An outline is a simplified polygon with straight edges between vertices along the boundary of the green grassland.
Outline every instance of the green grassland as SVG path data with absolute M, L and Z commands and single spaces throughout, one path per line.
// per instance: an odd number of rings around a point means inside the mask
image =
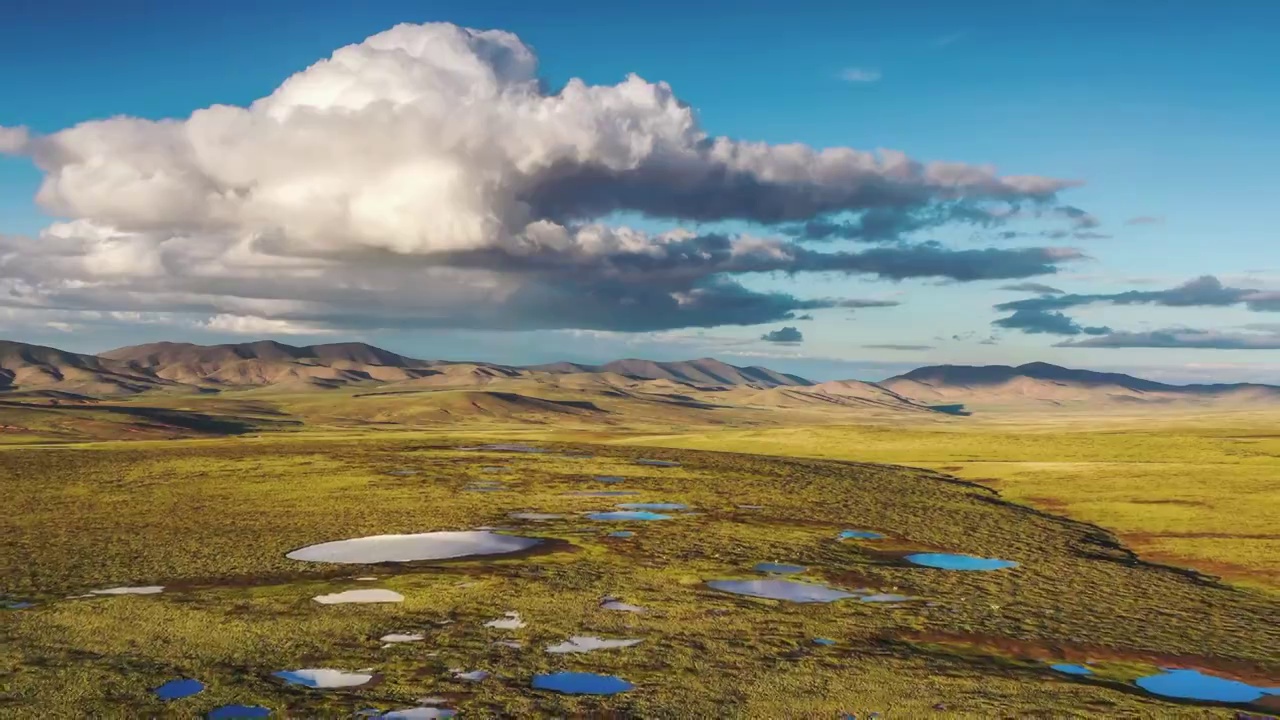
M 923 427 L 900 425 L 840 425 L 753 429 L 624 438 L 620 442 L 786 456 L 844 459 L 932 468 L 997 489 L 1004 498 L 1107 527 L 1145 558 L 1188 566 L 1241 583 L 1280 591 L 1280 531 L 1275 520 L 1280 509 L 1280 437 L 1275 414 L 1239 414 L 1106 419 L 1025 417 L 999 422 L 969 421 Z
M 410 431 L 353 434 L 338 430 L 210 439 L 7 447 L 1 451 L 0 575 L 7 595 L 37 603 L 29 609 L 0 611 L 0 717 L 196 717 L 222 703 L 263 704 L 288 717 L 349 717 L 360 708 L 403 709 L 425 695 L 445 696 L 464 718 L 531 716 L 817 718 L 882 711 L 888 717 L 1232 717 L 1239 708 L 1169 702 L 1138 692 L 1131 681 L 1165 664 L 1191 665 L 1270 685 L 1280 674 L 1280 601 L 1274 595 L 1138 560 L 1107 531 L 1004 501 L 991 490 L 927 470 L 813 459 L 610 445 L 557 445 L 544 455 L 460 451 L 457 440 Z M 783 435 L 722 434 L 644 439 L 640 442 L 935 465 L 991 461 L 993 451 L 1018 464 L 1043 460 L 1046 447 L 979 435 L 949 439 L 832 427 Z M 311 564 L 288 560 L 284 553 L 310 543 L 375 534 L 473 528 L 490 525 L 549 540 L 547 551 L 509 559 L 370 566 Z M 843 588 L 868 587 L 922 598 L 909 603 L 800 605 L 721 594 L 704 585 L 709 579 L 758 577 L 750 570 L 759 561 L 795 562 L 810 568 L 803 578 Z M 610 698 L 568 697 L 529 689 L 532 674 L 559 669 L 617 674 L 636 684 L 636 690 Z M 384 680 L 361 690 L 317 691 L 284 687 L 270 673 L 299 667 L 373 668 Z M 1019 567 L 990 573 L 959 573 L 908 566 L 899 556 L 918 548 L 1015 559 Z M 685 502 L 692 511 L 658 523 L 599 523 L 581 515 L 628 501 Z M 580 634 L 644 639 L 636 647 L 565 656 L 544 653 L 544 646 Z M 368 587 L 394 589 L 407 599 L 395 605 L 321 606 L 310 599 L 321 593 Z M 148 690 L 178 675 L 199 678 L 209 686 L 200 695 L 164 704 Z M 1060 463 L 1096 462 L 1095 440 L 1082 438 L 1077 446 L 1048 435 Z M 166 585 L 160 595 L 67 599 L 99 587 Z M 1097 677 L 1072 679 L 1048 669 L 1046 660 L 1096 661 Z M 485 628 L 484 621 L 518 610 L 529 625 L 514 632 Z M 649 608 L 646 614 L 609 612 L 598 606 L 607 594 Z M 1156 439 L 1139 439 L 1115 464 L 1154 457 Z M 377 638 L 389 632 L 423 632 L 424 641 L 382 648 Z M 886 541 L 837 541 L 842 528 L 878 529 Z M 1171 442 L 1169 459 L 1189 464 L 1205 450 Z M 477 684 L 454 679 L 452 668 L 489 670 L 494 676 Z M 515 511 L 562 513 L 563 519 L 541 522 L 510 520 Z M 638 490 L 632 498 L 583 497 L 572 492 L 607 489 Z M 508 492 L 466 492 L 476 480 L 501 481 Z M 644 455 L 680 460 L 676 468 L 637 466 Z M 1261 439 L 1241 447 L 1259 457 L 1274 446 Z M 595 475 L 624 475 L 622 485 L 604 486 Z M 630 540 L 607 536 L 621 527 L 636 531 Z M 830 648 L 812 644 L 818 636 L 838 641 Z

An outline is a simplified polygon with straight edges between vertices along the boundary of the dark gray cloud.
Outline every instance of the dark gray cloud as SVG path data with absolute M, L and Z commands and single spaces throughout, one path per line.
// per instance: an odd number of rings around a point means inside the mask
M 1065 291 L 1048 285 L 1034 282 L 1024 282 L 1012 284 L 1002 285 L 998 289 L 1002 290 L 1020 292 L 1029 292 L 1044 295 L 1056 295 L 1065 294 Z
M 1171 328 L 1141 332 L 1114 332 L 1106 335 L 1059 343 L 1057 347 L 1123 348 L 1215 349 L 1242 350 L 1280 350 L 1280 333 L 1245 333 L 1185 328 Z
M 866 344 L 861 347 L 868 349 L 878 349 L 904 351 L 921 351 L 935 349 L 932 345 L 900 344 L 886 343 L 884 344 Z
M 802 342 L 804 338 L 803 333 L 793 326 L 786 326 L 779 329 L 767 332 L 762 335 L 760 339 L 772 343 L 795 344 Z
M 961 223 L 989 227 L 1003 223 L 1004 216 L 980 204 L 972 202 L 953 201 L 926 207 L 883 207 L 868 209 L 852 219 L 815 218 L 804 223 L 785 227 L 782 231 L 802 241 L 847 240 L 863 242 L 890 242 L 900 240 L 904 235 L 953 223 Z
M 1252 310 L 1280 310 L 1280 293 L 1267 293 L 1254 289 L 1225 286 L 1217 277 L 1206 275 L 1165 290 L 1143 291 L 1134 290 L 1110 294 L 1065 294 L 1052 297 L 1036 297 L 1002 303 L 995 306 L 997 310 L 1007 311 L 1030 310 L 1058 310 L 1094 304 L 1108 304 L 1123 305 L 1150 304 L 1171 307 L 1223 307 L 1243 303 Z
M 1107 327 L 1090 327 L 1082 326 L 1069 317 L 1060 312 L 1037 310 L 1017 310 L 1010 316 L 993 321 L 993 325 L 1008 329 L 1015 329 L 1030 334 L 1048 334 L 1072 336 L 1084 334 L 1089 335 L 1103 335 L 1112 331 Z

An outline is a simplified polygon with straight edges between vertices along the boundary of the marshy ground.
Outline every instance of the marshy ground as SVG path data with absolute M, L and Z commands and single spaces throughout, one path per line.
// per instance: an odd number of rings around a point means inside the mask
M 409 709 L 434 696 L 464 717 L 863 717 L 877 711 L 888 717 L 1233 717 L 1237 711 L 1266 712 L 1271 695 L 1238 704 L 1164 700 L 1134 683 L 1169 666 L 1194 668 L 1261 687 L 1280 685 L 1280 600 L 1272 593 L 1140 560 L 1105 530 L 1004 501 L 992 490 L 932 471 L 835 461 L 609 445 L 535 443 L 544 453 L 460 449 L 466 442 L 414 438 L 270 436 L 255 438 L 14 448 L 0 452 L 0 489 L 8 508 L 0 520 L 0 565 L 7 599 L 33 605 L 0 612 L 0 715 L 7 717 L 199 717 L 222 705 L 263 706 L 283 717 L 349 717 L 359 711 Z M 350 537 L 487 528 L 544 541 L 526 552 L 478 559 L 363 565 L 304 562 L 285 555 L 306 546 Z M 773 577 L 844 590 L 854 596 L 833 602 L 794 603 L 719 592 L 707 582 Z M 534 676 L 562 671 L 615 675 L 635 687 L 610 696 L 566 695 L 532 687 Z M 915 552 L 959 553 L 1014 561 L 1016 566 L 981 573 L 914 566 L 904 558 Z M 364 685 L 323 690 L 285 684 L 275 672 L 323 667 L 375 676 Z M 315 597 L 374 588 L 403 596 L 401 601 L 322 605 Z M 662 520 L 592 520 L 627 503 L 663 503 Z M 165 702 L 152 690 L 180 677 L 203 682 L 200 693 Z M 641 641 L 582 652 L 546 652 L 576 637 Z M 164 586 L 156 594 L 71 597 L 120 586 Z M 760 562 L 799 565 L 804 572 L 770 576 L 754 569 Z M 1054 663 L 1087 664 L 1092 674 L 1075 675 L 1050 668 Z M 839 537 L 848 528 L 882 533 L 883 539 Z M 907 596 L 909 601 L 865 602 L 867 595 Z M 387 642 L 388 634 L 423 639 Z M 680 464 L 639 464 L 641 458 Z

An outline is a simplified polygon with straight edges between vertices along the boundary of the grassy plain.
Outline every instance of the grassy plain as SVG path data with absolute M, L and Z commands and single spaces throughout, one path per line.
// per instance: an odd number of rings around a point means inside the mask
M 622 438 L 618 442 L 787 456 L 841 459 L 931 468 L 992 487 L 1004 498 L 1107 527 L 1145 558 L 1187 566 L 1257 587 L 1280 590 L 1280 535 L 1276 522 L 1280 499 L 1280 414 L 1239 413 L 1106 418 L 1075 416 L 1021 416 L 996 422 L 973 419 L 926 427 L 906 425 L 838 425 L 751 429 Z
M 571 717 L 834 717 L 880 711 L 891 717 L 1232 717 L 1237 708 L 1168 702 L 1138 693 L 1130 681 L 1166 664 L 1189 664 L 1265 684 L 1280 674 L 1277 598 L 1137 561 L 1105 531 L 1001 501 L 993 492 L 927 471 L 851 463 L 624 446 L 557 446 L 593 457 L 467 452 L 421 433 L 341 435 L 304 433 L 210 440 L 84 444 L 0 450 L 0 492 L 9 508 L 0 519 L 0 575 L 10 596 L 36 602 L 30 609 L 0 612 L 0 717 L 195 717 L 222 703 L 258 703 L 295 717 L 349 717 L 360 708 L 409 708 L 422 695 L 444 696 L 466 718 L 556 715 Z M 311 543 L 373 534 L 473 528 L 486 524 L 567 544 L 519 559 L 363 567 L 306 564 L 285 559 L 286 551 Z M 922 598 L 896 606 L 844 601 L 828 605 L 798 605 L 719 594 L 704 585 L 708 579 L 757 577 L 750 569 L 759 561 L 792 562 L 810 567 L 804 578 L 844 588 L 868 587 Z M 529 690 L 532 674 L 557 669 L 612 673 L 636 683 L 635 691 L 609 698 L 576 698 Z M 370 688 L 325 692 L 286 688 L 270 678 L 272 671 L 302 667 L 374 668 L 384 679 Z M 992 573 L 958 573 L 907 566 L 899 557 L 914 548 L 1012 558 L 1020 567 Z M 581 514 L 630 501 L 673 501 L 691 506 L 672 520 L 618 525 L 589 521 Z M 644 639 L 633 648 L 567 656 L 548 655 L 543 647 L 578 633 Z M 310 599 L 323 592 L 372 587 L 398 590 L 407 600 L 395 605 L 321 606 Z M 788 445 L 779 436 L 720 435 L 660 440 L 763 452 Z M 198 678 L 209 688 L 192 698 L 161 704 L 148 690 L 179 675 Z M 66 599 L 98 587 L 166 585 L 161 595 Z M 1080 681 L 1053 672 L 1045 662 L 1094 660 L 1098 675 Z M 870 429 L 849 448 L 903 462 Z M 512 609 L 521 612 L 528 627 L 500 632 L 482 624 Z M 835 535 L 848 527 L 884 531 L 887 541 L 840 542 Z M 598 607 L 607 594 L 650 609 L 644 614 L 609 612 Z M 422 642 L 380 648 L 382 633 L 426 633 Z M 841 428 L 810 436 L 812 452 L 849 438 Z M 515 511 L 561 513 L 564 519 L 540 522 L 510 520 Z M 684 463 L 675 469 L 634 465 L 635 458 L 655 455 Z M 493 672 L 480 684 L 455 679 L 455 668 Z M 502 482 L 505 492 L 467 492 L 465 486 L 479 480 Z M 631 497 L 584 497 L 574 492 L 619 489 L 639 492 Z M 596 475 L 624 475 L 621 485 L 602 485 Z M 608 537 L 621 526 L 636 532 L 630 540 Z M 830 648 L 812 644 L 818 636 L 838 641 Z

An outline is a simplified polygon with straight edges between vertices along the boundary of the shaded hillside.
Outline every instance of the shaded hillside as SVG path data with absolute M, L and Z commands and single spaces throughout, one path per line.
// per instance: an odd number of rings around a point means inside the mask
M 529 367 L 527 369 L 555 373 L 614 373 L 632 378 L 654 380 L 662 379 L 707 385 L 757 385 L 763 387 L 794 386 L 805 386 L 814 384 L 801 377 L 780 372 L 759 366 L 739 367 L 711 358 L 703 358 L 694 360 L 665 362 L 637 359 L 623 359 L 600 365 L 587 365 L 572 363 L 556 363 Z
M 79 396 L 91 396 L 132 394 L 150 390 L 179 388 L 179 384 L 160 378 L 148 370 L 133 367 L 125 363 L 90 355 L 77 354 L 43 346 L 0 340 L 0 391 L 37 393 L 64 400 L 72 400 Z
M 1070 405 L 1122 402 L 1209 404 L 1275 402 L 1280 401 L 1280 387 L 1256 384 L 1174 385 L 1144 379 L 1121 373 L 1100 372 L 1073 369 L 1040 362 L 1016 366 L 970 366 L 950 365 L 923 367 L 883 381 L 878 385 L 924 403 L 957 402 L 979 405 L 1025 404 Z

